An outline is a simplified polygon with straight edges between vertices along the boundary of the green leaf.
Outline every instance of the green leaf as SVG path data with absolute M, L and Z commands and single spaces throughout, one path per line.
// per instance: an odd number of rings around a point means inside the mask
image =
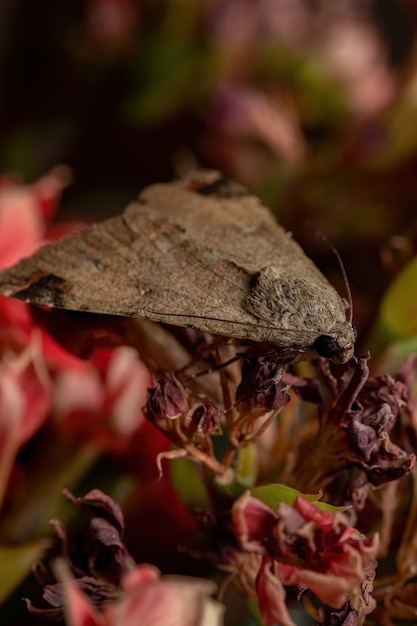
M 259 607 L 252 601 L 251 600 L 247 600 L 247 605 L 251 616 L 253 621 L 256 626 L 263 626 L 263 623 Z
M 221 57 L 214 43 L 196 36 L 199 18 L 199 11 L 188 3 L 183 6 L 179 3 L 167 4 L 159 22 L 144 39 L 130 68 L 129 83 L 127 97 L 124 107 L 124 113 L 130 121 L 147 125 L 156 124 L 174 115 L 184 107 L 195 106 L 202 102 L 204 106 L 218 77 Z
M 346 507 L 336 507 L 319 500 L 320 494 L 304 494 L 294 489 L 281 484 L 272 484 L 258 487 L 251 490 L 252 496 L 260 500 L 275 510 L 276 510 L 280 503 L 285 503 L 289 505 L 292 505 L 295 499 L 300 496 L 311 502 L 320 509 L 327 512 L 334 513 L 337 511 L 344 511 Z
M 210 503 L 208 494 L 202 478 L 201 469 L 197 464 L 189 459 L 180 458 L 171 461 L 169 467 L 170 474 L 173 485 L 182 502 L 190 509 L 201 508 L 206 509 L 210 508 Z
M 407 339 L 417 336 L 417 293 L 416 289 L 417 281 L 417 257 L 408 264 L 390 286 L 384 296 L 381 304 L 380 315 L 382 325 L 390 335 L 399 340 Z
M 393 343 L 403 348 L 406 354 L 413 350 L 417 336 L 417 257 L 410 262 L 390 285 L 382 299 L 380 307 L 379 317 L 366 346 L 374 357 Z
M 0 546 L 0 603 L 2 603 L 24 579 L 31 570 L 34 562 L 42 559 L 46 551 L 50 546 L 50 541 L 46 539 L 41 539 L 14 547 L 10 547 Z

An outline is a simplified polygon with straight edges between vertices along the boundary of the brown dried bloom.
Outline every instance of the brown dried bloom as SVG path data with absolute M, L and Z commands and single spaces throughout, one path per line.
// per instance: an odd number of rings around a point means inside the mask
M 202 462 L 224 478 L 230 475 L 230 465 L 233 459 L 235 450 L 255 443 L 289 400 L 288 387 L 281 382 L 282 366 L 267 359 L 250 358 L 243 360 L 240 373 L 238 363 L 219 369 L 216 396 L 222 398 L 222 402 L 212 402 L 213 390 L 204 388 L 204 382 L 199 384 L 198 392 L 193 390 L 193 378 L 188 385 L 183 384 L 175 374 L 165 374 L 157 379 L 154 387 L 148 390 L 148 397 L 144 412 L 145 416 L 180 449 L 160 455 L 159 462 L 163 457 L 171 458 L 187 455 Z M 221 462 L 215 457 L 212 437 L 221 434 L 223 421 L 230 444 L 229 449 Z M 241 379 L 238 384 L 239 373 Z
M 148 389 L 148 397 L 144 412 L 145 416 L 175 444 L 180 447 L 178 451 L 164 453 L 159 456 L 158 463 L 165 457 L 170 458 L 187 454 L 205 464 L 218 474 L 223 474 L 225 469 L 217 460 L 214 455 L 213 446 L 211 435 L 219 433 L 219 408 L 212 404 L 203 402 L 186 389 L 178 379 L 172 374 L 166 374 L 156 380 L 154 388 Z
M 348 606 L 360 618 L 372 611 L 375 603 L 370 596 L 376 565 L 375 557 L 379 543 L 377 534 L 369 540 L 349 524 L 347 517 L 341 512 L 332 513 L 324 512 L 303 498 L 297 497 L 292 507 L 282 502 L 275 511 L 247 492 L 233 504 L 232 514 L 236 535 L 243 552 L 260 556 L 255 584 L 264 623 L 269 626 L 283 619 L 281 602 L 277 603 L 277 591 L 279 587 L 278 597 L 285 597 L 283 586 L 297 585 L 300 593 L 310 590 L 324 605 L 340 610 Z M 288 624 L 293 623 L 286 617 L 282 623 Z
M 339 367 L 319 360 L 320 377 L 310 380 L 287 375 L 287 379 L 301 399 L 316 405 L 319 412 L 319 426 L 313 441 L 309 438 L 302 442 L 298 451 L 299 462 L 294 473 L 294 484 L 305 492 L 311 492 L 320 488 L 326 489 L 327 497 L 333 504 L 352 504 L 362 507 L 370 487 L 376 487 L 409 474 L 415 464 L 416 457 L 394 443 L 390 436 L 401 415 L 407 408 L 410 397 L 405 384 L 399 379 L 395 379 L 389 375 L 370 377 L 366 356 L 359 359 L 353 358 L 345 365 Z M 314 448 L 314 455 L 305 454 L 306 450 Z

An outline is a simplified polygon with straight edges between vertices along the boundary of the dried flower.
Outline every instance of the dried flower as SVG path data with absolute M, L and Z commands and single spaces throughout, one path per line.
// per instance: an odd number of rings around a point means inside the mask
M 227 469 L 218 462 L 214 455 L 211 435 L 219 433 L 219 408 L 212 404 L 203 402 L 186 389 L 174 375 L 167 374 L 157 380 L 155 387 L 148 389 L 148 399 L 144 411 L 146 417 L 173 442 L 180 447 L 179 451 L 163 453 L 157 459 L 159 465 L 161 458 L 173 458 L 180 456 L 188 455 L 203 462 L 214 471 L 219 474 L 224 474 Z
M 26 602 L 30 612 L 58 620 L 65 616 L 67 626 L 80 626 L 87 623 L 99 626 L 135 625 L 139 623 L 180 626 L 207 626 L 220 625 L 224 607 L 210 598 L 216 587 L 214 583 L 196 578 L 176 577 L 161 577 L 157 568 L 147 564 L 136 565 L 123 542 L 124 520 L 120 508 L 110 497 L 96 489 L 77 499 L 67 489 L 63 492 L 75 507 L 91 514 L 89 522 L 75 542 L 69 539 L 62 524 L 55 519 L 53 524 L 61 543 L 61 557 L 53 564 L 53 573 L 40 565 L 35 572 L 38 582 L 44 586 L 44 598 L 50 608 L 37 608 L 26 598 Z
M 154 387 L 148 389 L 148 394 L 146 406 L 146 415 L 148 419 L 156 425 L 171 419 L 176 419 L 189 410 L 188 397 L 183 386 L 173 374 L 166 374 L 165 376 L 156 380 Z
M 90 597 L 93 604 L 99 608 L 109 600 L 117 596 L 123 575 L 132 570 L 135 564 L 123 541 L 124 525 L 123 516 L 119 506 L 108 496 L 96 488 L 81 498 L 77 498 L 66 488 L 63 493 L 76 508 L 90 513 L 90 517 L 86 525 L 80 532 L 76 540 L 70 540 L 62 523 L 55 518 L 51 522 L 60 542 L 60 557 L 64 559 L 82 590 Z M 44 588 L 43 596 L 45 601 L 53 607 L 35 608 L 30 601 L 26 600 L 29 609 L 32 613 L 43 614 L 55 618 L 61 617 L 65 602 L 63 586 L 49 570 L 41 564 L 34 569 L 36 579 Z
M 102 611 L 98 612 L 68 573 L 61 565 L 57 564 L 57 573 L 60 577 L 65 601 L 65 612 L 67 626 L 82 626 L 87 623 L 93 626 L 135 626 L 139 624 L 148 624 L 154 626 L 222 626 L 223 606 L 209 597 L 215 591 L 215 585 L 207 580 L 185 577 L 161 577 L 157 568 L 146 564 L 139 565 L 123 577 L 121 584 L 121 590 L 118 596 L 104 606 Z
M 289 388 L 281 383 L 282 365 L 265 358 L 261 360 L 255 359 L 246 359 L 242 366 L 241 381 L 236 390 L 236 403 L 231 412 L 226 414 L 226 422 L 229 436 L 232 443 L 237 447 L 245 446 L 255 442 L 266 429 L 282 408 L 290 401 Z
M 348 600 L 361 615 L 369 613 L 374 607 L 374 602 L 369 599 L 368 586 L 372 582 L 376 564 L 375 557 L 379 544 L 377 534 L 371 539 L 367 539 L 350 525 L 345 515 L 341 512 L 331 513 L 324 512 L 303 498 L 297 497 L 292 507 L 282 502 L 275 511 L 247 492 L 233 504 L 232 513 L 236 534 L 243 551 L 260 555 L 263 559 L 256 583 L 261 610 L 267 624 L 273 623 L 269 612 L 275 603 L 274 596 L 269 597 L 269 591 L 280 585 L 297 585 L 301 593 L 309 589 L 326 605 L 339 610 Z M 271 576 L 276 576 L 278 580 L 275 585 L 271 585 Z M 367 589 L 366 597 L 361 588 L 365 580 Z
M 314 457 L 304 456 L 302 443 L 299 451 L 300 458 L 295 477 L 298 486 L 307 492 L 326 487 L 329 500 L 335 504 L 363 504 L 369 485 L 378 486 L 388 481 L 395 480 L 410 473 L 417 458 L 392 442 L 390 435 L 402 411 L 406 409 L 410 397 L 403 382 L 387 375 L 370 378 L 366 356 L 359 359 L 353 358 L 344 366 L 329 366 L 320 360 L 320 378 L 310 380 L 287 376 L 287 380 L 302 399 L 317 405 L 319 410 L 319 427 L 314 443 L 310 440 L 305 443 L 309 448 L 313 445 L 315 452 Z M 339 487 L 345 483 L 344 491 Z

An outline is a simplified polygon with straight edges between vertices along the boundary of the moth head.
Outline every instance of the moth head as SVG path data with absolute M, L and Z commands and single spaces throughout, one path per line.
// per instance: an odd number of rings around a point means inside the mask
M 324 334 L 318 336 L 315 340 L 312 347 L 316 354 L 320 356 L 331 360 L 337 363 L 345 363 L 353 356 L 354 350 L 354 345 L 357 335 L 356 327 L 350 323 L 347 324 L 330 335 Z

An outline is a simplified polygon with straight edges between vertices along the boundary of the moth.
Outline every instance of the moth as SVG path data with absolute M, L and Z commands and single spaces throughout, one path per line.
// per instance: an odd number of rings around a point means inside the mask
M 347 316 L 347 305 L 297 243 L 276 221 L 271 212 L 241 186 L 226 180 L 217 172 L 199 171 L 177 182 L 149 186 L 121 215 L 90 226 L 42 248 L 34 254 L 0 273 L 0 293 L 35 304 L 64 309 L 141 318 L 195 329 L 252 343 L 279 363 L 293 362 L 318 355 L 343 364 L 353 355 L 355 338 L 351 315 Z

